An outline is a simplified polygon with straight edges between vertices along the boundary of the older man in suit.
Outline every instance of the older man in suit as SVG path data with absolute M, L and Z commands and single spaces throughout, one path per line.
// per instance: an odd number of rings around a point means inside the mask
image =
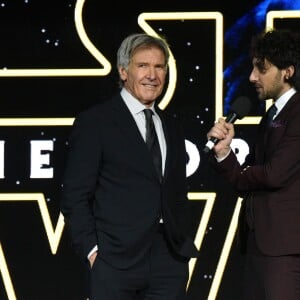
M 256 90 L 260 100 L 274 99 L 274 104 L 262 119 L 258 129 L 258 135 L 253 149 L 249 154 L 244 165 L 240 165 L 230 147 L 231 141 L 234 135 L 234 126 L 220 118 L 207 135 L 209 139 L 213 137 L 219 139 L 210 158 L 213 166 L 235 186 L 237 190 L 245 197 L 241 216 L 245 216 L 241 221 L 246 223 L 240 225 L 244 229 L 244 236 L 247 240 L 245 275 L 244 300 L 300 300 L 300 294 L 300 95 L 299 91 L 300 77 L 300 42 L 298 34 L 285 30 L 272 30 L 257 36 L 253 40 L 251 51 L 253 68 L 249 78 Z
M 183 300 L 186 296 L 186 285 L 188 277 L 188 258 L 197 256 L 198 252 L 189 233 L 189 223 L 186 178 L 186 156 L 184 135 L 181 127 L 174 118 L 159 110 L 155 102 L 162 93 L 167 72 L 169 54 L 168 46 L 165 40 L 145 34 L 133 34 L 124 39 L 117 53 L 117 64 L 120 77 L 121 92 L 112 98 L 81 113 L 75 120 L 69 142 L 69 153 L 64 178 L 61 208 L 76 251 L 90 265 L 90 283 L 89 287 L 91 300 L 131 300 L 135 299 L 168 300 Z

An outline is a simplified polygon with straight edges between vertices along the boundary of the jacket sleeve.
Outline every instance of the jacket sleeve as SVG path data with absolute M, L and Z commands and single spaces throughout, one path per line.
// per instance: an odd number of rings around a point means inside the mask
M 83 259 L 87 259 L 87 255 L 97 244 L 97 240 L 94 220 L 91 207 L 94 199 L 94 193 L 96 186 L 98 170 L 100 165 L 101 149 L 95 123 L 87 114 L 81 114 L 74 122 L 68 145 L 68 152 L 63 181 L 61 203 L 61 209 L 65 222 L 66 226 L 70 233 L 72 242 L 76 253 L 80 255 Z

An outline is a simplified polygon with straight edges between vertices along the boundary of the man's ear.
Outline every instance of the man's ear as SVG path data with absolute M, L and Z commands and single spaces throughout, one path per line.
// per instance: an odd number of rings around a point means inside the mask
M 289 66 L 289 67 L 285 69 L 285 79 L 287 80 L 289 79 L 294 75 L 295 69 L 293 65 Z
M 119 67 L 118 69 L 119 75 L 122 81 L 126 81 L 127 79 L 127 72 L 124 67 Z

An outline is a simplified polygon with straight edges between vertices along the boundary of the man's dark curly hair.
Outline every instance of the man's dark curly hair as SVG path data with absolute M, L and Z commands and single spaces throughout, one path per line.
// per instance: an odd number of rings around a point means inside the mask
M 250 58 L 256 58 L 258 62 L 258 66 L 263 70 L 265 63 L 265 59 L 267 60 L 281 70 L 293 65 L 295 70 L 294 75 L 290 77 L 287 81 L 294 87 L 298 90 L 300 90 L 300 36 L 298 33 L 290 31 L 285 29 L 278 30 L 274 30 L 276 29 L 261 33 L 253 38 L 252 41 L 250 51 Z

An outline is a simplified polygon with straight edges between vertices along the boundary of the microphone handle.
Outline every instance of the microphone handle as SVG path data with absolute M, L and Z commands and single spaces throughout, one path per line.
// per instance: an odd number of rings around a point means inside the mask
M 238 115 L 234 112 L 231 113 L 226 117 L 225 122 L 229 123 L 233 123 L 238 119 Z
M 204 153 L 209 153 L 209 151 L 213 148 L 215 144 L 217 144 L 219 140 L 217 138 L 213 137 L 207 141 L 207 142 L 203 150 Z M 228 123 L 233 123 L 238 119 L 238 115 L 234 112 L 232 112 L 226 117 L 225 121 Z

